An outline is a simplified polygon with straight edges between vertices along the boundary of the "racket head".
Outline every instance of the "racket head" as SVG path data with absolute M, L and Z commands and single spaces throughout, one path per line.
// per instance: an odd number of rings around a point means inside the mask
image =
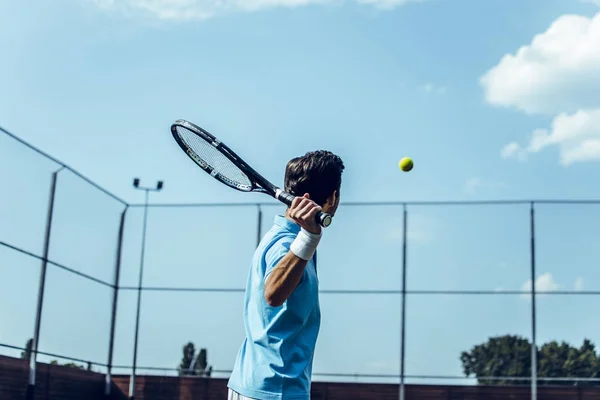
M 193 161 L 204 171 L 222 183 L 234 189 L 244 192 L 266 192 L 265 188 L 261 187 L 257 184 L 256 173 L 249 167 L 236 154 L 217 138 L 204 129 L 186 120 L 177 120 L 171 126 L 171 132 L 175 140 L 180 147 L 189 157 Z
M 180 147 L 189 157 L 193 161 L 206 172 L 214 178 L 226 185 L 237 190 L 245 192 L 258 192 L 267 194 L 287 205 L 291 206 L 294 196 L 278 188 L 249 166 L 233 151 L 213 135 L 204 129 L 186 120 L 180 119 L 171 124 L 171 133 Z M 327 213 L 319 212 L 315 219 L 324 227 L 330 226 L 333 218 Z

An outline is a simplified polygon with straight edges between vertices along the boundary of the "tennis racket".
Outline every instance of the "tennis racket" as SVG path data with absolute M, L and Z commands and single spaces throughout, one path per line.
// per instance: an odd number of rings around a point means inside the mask
M 199 166 L 206 172 L 222 183 L 234 189 L 245 192 L 256 192 L 266 194 L 290 207 L 295 196 L 281 189 L 270 182 L 252 168 L 220 140 L 202 128 L 190 122 L 181 119 L 174 122 L 171 126 L 171 132 L 175 140 L 184 152 Z M 328 227 L 332 221 L 332 217 L 328 213 L 320 212 L 316 216 L 317 222 L 324 227 Z

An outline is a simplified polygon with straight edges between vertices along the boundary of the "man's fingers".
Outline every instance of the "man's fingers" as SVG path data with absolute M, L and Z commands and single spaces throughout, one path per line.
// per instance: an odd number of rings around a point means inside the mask
M 313 201 L 309 199 L 308 193 L 302 196 L 294 198 L 292 205 L 289 210 L 289 217 L 304 229 L 317 234 L 321 231 L 315 217 L 318 212 L 323 208 Z
M 292 209 L 296 209 L 301 202 L 305 200 L 304 199 L 303 197 L 294 197 L 294 198 L 290 207 Z
M 300 210 L 297 215 L 304 220 L 308 220 L 312 217 L 320 210 L 321 210 L 321 207 L 312 201 Z
M 294 198 L 290 211 L 289 216 L 298 223 L 303 222 L 311 223 L 314 219 L 316 214 L 322 209 L 320 206 L 310 199 L 308 194 L 304 194 L 303 196 L 299 196 Z
M 311 208 L 306 215 L 306 219 L 309 220 L 314 218 L 318 212 L 322 210 L 322 209 L 320 206 L 316 205 L 316 207 Z
M 301 208 L 303 204 L 310 200 L 309 199 L 309 194 L 307 193 L 302 196 L 295 196 L 292 202 L 291 207 L 293 209 Z
M 290 215 L 295 216 L 298 212 L 298 210 L 300 210 L 306 202 L 311 200 L 309 200 L 303 197 L 295 197 L 290 208 Z
M 310 202 L 310 200 L 304 197 L 295 197 L 292 203 L 292 205 L 290 209 L 290 216 L 295 219 L 300 215 L 300 211 L 304 208 L 306 204 Z
M 309 201 L 297 212 L 297 217 L 300 219 L 306 219 L 306 218 L 310 213 L 313 208 L 317 207 L 319 206 L 314 203 L 315 202 Z
M 317 213 L 321 210 L 321 207 L 317 206 L 312 208 L 311 208 L 302 216 L 302 220 L 307 224 L 311 225 L 315 223 L 316 219 L 315 217 Z

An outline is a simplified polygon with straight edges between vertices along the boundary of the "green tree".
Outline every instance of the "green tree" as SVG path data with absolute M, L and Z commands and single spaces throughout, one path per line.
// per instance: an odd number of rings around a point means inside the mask
M 522 337 L 513 335 L 506 335 L 491 338 L 485 343 L 474 346 L 470 351 L 461 353 L 460 358 L 463 368 L 464 374 L 468 377 L 472 375 L 478 378 L 478 384 L 495 384 L 500 385 L 523 384 L 528 382 L 528 380 L 510 379 L 485 379 L 485 377 L 495 377 L 500 378 L 505 377 L 516 378 L 523 377 L 528 378 L 531 374 L 531 343 L 526 339 Z
M 21 359 L 31 360 L 29 359 L 31 359 L 33 344 L 33 340 L 31 337 L 26 343 L 25 349 L 22 353 L 21 351 Z
M 587 377 L 600 378 L 600 355 L 597 355 L 595 345 L 590 340 L 584 339 L 581 347 L 574 352 L 575 357 L 571 358 L 567 364 L 567 368 L 570 374 L 569 376 L 578 377 Z M 589 385 L 589 383 L 578 382 L 581 384 Z M 598 382 L 594 382 L 593 385 L 598 386 Z
M 189 342 L 183 346 L 183 356 L 178 368 L 179 375 L 189 375 L 210 377 L 212 370 L 212 366 L 208 366 L 207 350 L 204 348 L 201 349 L 196 357 L 196 350 L 193 342 Z
M 565 365 L 570 356 L 572 349 L 566 342 L 559 343 L 555 341 L 550 342 L 542 345 L 538 353 L 538 376 L 550 378 L 567 377 L 567 374 L 565 370 Z M 539 384 L 546 384 L 554 381 L 540 381 Z
M 81 369 L 83 370 L 85 367 L 82 365 L 71 362 L 61 364 L 56 360 L 51 360 L 50 363 L 50 365 L 55 365 L 68 367 L 72 368 Z M 89 361 L 87 364 L 87 369 L 88 371 L 92 371 L 91 364 Z
M 578 350 L 575 354 L 577 356 L 566 365 L 570 372 L 570 376 L 579 377 L 585 377 L 600 378 L 600 356 L 596 351 L 595 345 L 588 339 L 584 339 L 582 346 Z M 591 383 L 595 386 L 600 385 L 598 382 L 586 382 L 587 383 L 579 382 L 579 384 L 584 384 L 589 387 Z
M 202 348 L 198 354 L 194 368 L 195 375 L 210 377 L 212 370 L 212 366 L 208 366 L 207 355 L 207 349 Z
M 182 359 L 178 368 L 179 375 L 192 375 L 192 371 L 190 371 L 190 368 L 195 355 L 195 347 L 193 343 L 190 342 L 183 346 L 183 355 Z
M 526 339 L 518 336 L 507 335 L 489 338 L 487 342 L 474 346 L 469 352 L 462 352 L 460 358 L 466 376 L 475 376 L 480 384 L 499 384 L 504 385 L 529 383 L 529 380 L 485 379 L 485 377 L 509 377 L 514 378 L 529 377 L 531 373 L 531 343 Z M 543 344 L 537 351 L 537 377 L 542 378 L 600 378 L 600 359 L 596 352 L 595 345 L 586 338 L 580 348 L 574 347 L 565 342 L 559 343 L 555 341 Z M 567 379 L 559 381 L 540 380 L 539 385 L 562 385 L 597 386 L 598 382 L 580 381 Z

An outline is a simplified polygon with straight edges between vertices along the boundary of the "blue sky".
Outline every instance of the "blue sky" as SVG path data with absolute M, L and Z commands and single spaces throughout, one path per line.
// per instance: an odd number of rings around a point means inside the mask
M 265 202 L 264 196 L 236 192 L 213 181 L 182 154 L 170 136 L 169 125 L 183 117 L 213 132 L 272 181 L 281 183 L 286 160 L 310 150 L 324 147 L 341 155 L 346 164 L 342 193 L 344 202 L 568 198 L 600 199 L 600 188 L 596 184 L 600 154 L 600 52 L 600 8 L 591 1 L 565 0 L 465 1 L 461 0 L 385 1 L 275 0 L 271 1 L 135 0 L 79 0 L 14 2 L 0 0 L 0 125 L 76 169 L 128 202 L 141 203 L 143 194 L 130 187 L 134 175 L 150 186 L 157 178 L 166 181 L 163 192 L 151 196 L 152 203 Z M 408 289 L 521 290 L 529 279 L 529 207 L 525 205 L 409 207 Z M 144 285 L 242 289 L 256 238 L 256 207 L 151 208 Z M 407 375 L 461 375 L 459 353 L 495 334 L 529 334 L 529 301 L 520 295 L 409 295 L 407 306 Z M 207 349 L 215 369 L 230 370 L 242 338 L 242 293 L 145 292 L 143 298 L 139 364 L 172 368 L 178 364 L 183 343 L 190 340 Z M 315 361 L 315 373 L 398 374 L 399 368 L 400 295 L 396 294 L 322 294 L 323 324 Z M 321 244 L 320 271 L 322 290 L 400 290 L 401 284 L 402 209 L 398 206 L 345 206 Z M 107 282 L 112 281 L 117 229 L 122 205 L 66 170 L 60 171 L 50 259 Z M 538 287 L 547 290 L 599 290 L 600 205 L 539 205 L 537 211 Z M 111 294 L 109 288 L 50 266 L 40 347 L 45 351 L 106 362 Z M 50 175 L 58 166 L 0 134 L 0 173 L 4 186 L 0 202 L 0 240 L 41 255 Z M 0 342 L 21 346 L 33 331 L 39 261 L 0 247 L 0 313 Z M 584 337 L 600 342 L 590 295 L 540 296 L 538 311 L 538 341 L 564 340 L 580 345 Z M 115 364 L 131 364 L 136 292 L 123 289 L 119 297 Z M 132 207 L 127 215 L 122 285 L 133 286 L 137 283 L 142 209 Z M 414 157 L 415 169 L 403 174 L 396 165 L 402 156 Z M 266 230 L 281 205 L 264 208 L 263 226 Z

